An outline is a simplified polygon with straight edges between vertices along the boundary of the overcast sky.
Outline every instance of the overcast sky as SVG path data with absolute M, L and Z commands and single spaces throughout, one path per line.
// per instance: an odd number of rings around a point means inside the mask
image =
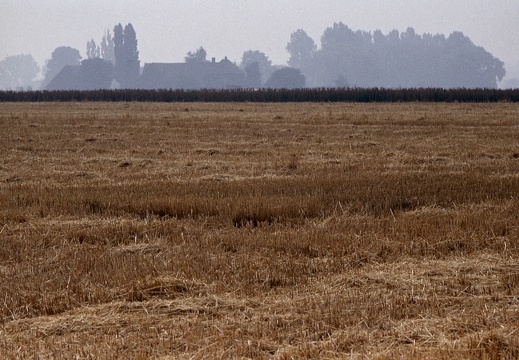
M 57 46 L 70 46 L 76 48 L 85 56 L 87 40 L 94 39 L 99 44 L 105 30 L 119 23 L 125 24 L 131 22 L 136 30 L 141 62 L 182 62 L 186 53 L 202 46 L 207 50 L 209 59 L 214 56 L 218 59 L 228 56 L 230 60 L 240 62 L 243 52 L 247 50 L 262 50 L 277 64 L 285 64 L 288 58 L 285 47 L 293 31 L 302 28 L 319 44 L 323 31 L 334 23 L 341 21 L 354 30 L 374 31 L 379 28 L 385 34 L 394 29 L 404 32 L 408 26 L 413 27 L 417 33 L 448 34 L 460 30 L 476 44 L 483 47 L 501 60 L 513 64 L 519 62 L 519 0 L 276 0 L 0 0 L 0 60 L 8 55 L 31 54 L 41 66 Z

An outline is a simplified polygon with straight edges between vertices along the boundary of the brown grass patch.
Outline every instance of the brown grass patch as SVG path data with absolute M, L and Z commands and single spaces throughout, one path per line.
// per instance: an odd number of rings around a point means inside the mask
M 516 358 L 519 353 L 519 264 L 519 162 L 519 106 L 510 104 L 213 104 L 59 103 L 55 104 L 4 104 L 0 112 L 0 321 L 0 358 L 346 358 Z

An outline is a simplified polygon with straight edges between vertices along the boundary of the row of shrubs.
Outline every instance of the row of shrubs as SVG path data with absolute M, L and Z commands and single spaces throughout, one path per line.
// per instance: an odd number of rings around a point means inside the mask
M 248 89 L 214 90 L 209 89 L 199 90 L 140 90 L 136 89 L 79 91 L 74 90 L 50 91 L 0 91 L 0 102 L 59 102 L 82 101 L 105 102 L 244 102 L 519 102 L 519 89 L 500 90 L 496 89 L 444 89 L 434 88 L 396 89 L 374 88 L 306 88 L 293 90 L 281 89 Z

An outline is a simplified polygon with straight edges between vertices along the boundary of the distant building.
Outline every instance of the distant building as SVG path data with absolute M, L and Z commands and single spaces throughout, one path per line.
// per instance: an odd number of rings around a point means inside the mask
M 79 89 L 81 81 L 79 74 L 79 70 L 80 66 L 67 65 L 47 84 L 46 89 L 49 90 L 74 90 Z
M 241 88 L 245 87 L 246 81 L 246 74 L 230 61 L 226 58 L 218 62 L 213 58 L 211 62 L 207 61 L 202 62 L 170 63 L 151 63 L 145 64 L 142 74 L 137 83 L 137 87 L 141 89 L 224 89 Z
M 218 62 L 213 57 L 212 61 L 177 63 L 151 63 L 145 64 L 141 75 L 133 87 L 140 89 L 229 89 L 246 87 L 246 74 L 226 58 Z M 65 66 L 50 82 L 45 88 L 49 90 L 84 90 L 107 89 L 114 87 L 112 68 L 108 63 L 100 59 L 90 59 L 82 62 L 82 66 Z
M 109 89 L 111 86 L 113 77 L 112 64 L 99 58 L 93 59 L 83 60 L 81 65 L 67 65 L 52 79 L 46 87 L 47 90 L 86 90 Z

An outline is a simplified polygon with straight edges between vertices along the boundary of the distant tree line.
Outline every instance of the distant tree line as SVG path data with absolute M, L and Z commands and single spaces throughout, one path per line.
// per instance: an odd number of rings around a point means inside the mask
M 355 32 L 343 23 L 337 23 L 325 30 L 321 38 L 321 45 L 319 49 L 314 41 L 301 29 L 293 33 L 286 48 L 290 55 L 289 66 L 300 69 L 306 78 L 308 87 L 354 87 L 417 88 L 421 87 L 442 88 L 496 88 L 498 83 L 505 75 L 504 63 L 482 48 L 473 44 L 471 40 L 461 32 L 454 32 L 450 36 L 425 34 L 419 36 L 412 27 L 401 33 L 395 30 L 385 35 L 379 30 L 373 33 L 359 30 Z
M 466 88 L 495 89 L 505 75 L 504 63 L 481 47 L 476 45 L 461 32 L 454 32 L 448 36 L 427 34 L 419 35 L 410 27 L 404 33 L 394 30 L 384 35 L 379 29 L 373 32 L 355 31 L 340 22 L 326 29 L 320 39 L 320 47 L 302 28 L 292 33 L 286 48 L 290 56 L 287 65 L 274 65 L 265 53 L 258 50 L 244 51 L 240 64 L 233 64 L 244 81 L 232 82 L 233 87 L 257 89 L 342 88 L 387 88 L 401 89 L 432 88 L 453 89 Z M 132 23 L 123 26 L 117 23 L 112 32 L 107 29 L 98 46 L 94 38 L 86 43 L 86 60 L 77 49 L 65 46 L 57 47 L 42 69 L 30 55 L 9 56 L 0 62 L 0 89 L 19 90 L 28 90 L 41 88 L 51 90 L 80 90 L 145 88 L 142 80 L 137 37 Z M 194 51 L 188 52 L 184 60 L 185 64 L 192 64 L 191 69 L 203 69 L 208 62 L 206 49 L 200 47 Z M 211 83 L 205 85 L 193 80 L 191 74 L 183 73 L 177 76 L 182 78 L 166 88 L 200 89 L 204 86 L 212 87 Z M 217 78 L 223 74 L 201 74 L 197 77 Z M 146 88 L 160 88 L 155 82 Z M 168 76 L 152 73 L 151 78 Z M 215 87 L 226 81 L 214 82 Z
M 0 91 L 0 102 L 79 102 L 83 101 L 102 102 L 474 102 L 519 102 L 519 89 L 509 90 L 487 89 L 453 89 L 427 88 L 405 89 L 365 88 L 305 88 L 303 89 L 264 89 L 200 90 L 103 90 L 81 91 L 72 90 L 54 91 Z
M 60 88 L 59 79 L 55 80 L 57 75 L 67 66 L 75 67 L 75 71 L 72 71 L 66 75 L 75 79 L 75 89 L 86 90 L 115 87 L 132 88 L 140 74 L 140 68 L 139 53 L 137 49 L 137 43 L 136 32 L 130 22 L 125 26 L 118 24 L 113 28 L 113 35 L 108 29 L 103 37 L 99 46 L 94 39 L 87 42 L 86 51 L 87 58 L 83 60 L 79 51 L 73 48 L 65 46 L 56 48 L 47 62 L 45 76 L 43 82 L 44 88 Z

